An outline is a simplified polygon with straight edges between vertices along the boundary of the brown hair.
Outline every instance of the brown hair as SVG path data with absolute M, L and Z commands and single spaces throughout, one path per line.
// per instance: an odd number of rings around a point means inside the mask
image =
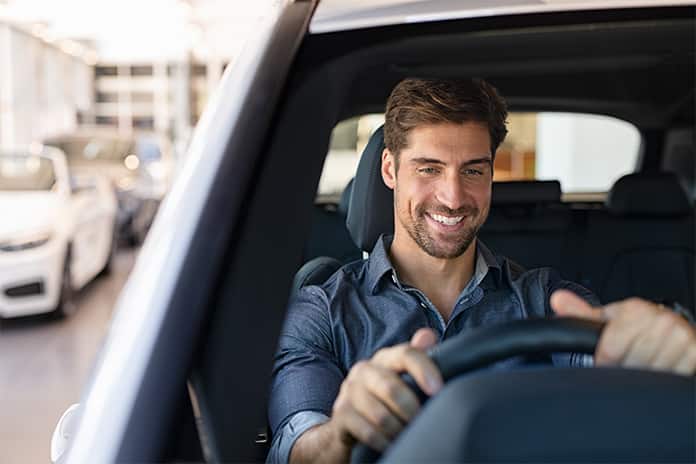
M 442 79 L 405 79 L 398 83 L 387 100 L 384 130 L 385 145 L 394 155 L 397 162 L 400 151 L 407 146 L 408 132 L 420 125 L 446 122 L 459 123 L 475 121 L 487 124 L 490 135 L 492 156 L 495 157 L 496 150 L 507 134 L 506 124 L 507 106 L 504 100 L 493 86 L 481 79 L 446 80 Z

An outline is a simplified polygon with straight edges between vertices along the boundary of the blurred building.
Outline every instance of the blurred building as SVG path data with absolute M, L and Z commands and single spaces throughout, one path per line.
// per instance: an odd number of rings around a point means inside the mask
M 75 129 L 82 115 L 90 112 L 93 102 L 92 80 L 95 57 L 89 46 L 72 40 L 54 40 L 40 24 L 30 28 L 0 19 L 0 149 L 5 149 L 39 140 L 54 134 Z
M 196 63 L 189 61 L 119 62 L 108 62 L 102 61 L 94 69 L 94 85 L 95 105 L 91 120 L 84 120 L 83 123 L 118 129 L 121 133 L 127 133 L 133 130 L 153 131 L 166 136 L 172 140 L 187 138 L 191 129 L 199 119 L 209 95 L 218 84 L 224 65 L 218 62 Z

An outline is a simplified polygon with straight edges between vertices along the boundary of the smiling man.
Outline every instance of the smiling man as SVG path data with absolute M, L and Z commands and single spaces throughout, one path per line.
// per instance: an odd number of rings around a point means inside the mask
M 550 317 L 556 314 L 608 320 L 594 357 L 596 364 L 650 367 L 690 375 L 696 370 L 696 335 L 691 325 L 679 315 L 646 301 L 634 299 L 599 308 L 597 299 L 587 290 L 563 279 L 550 268 L 527 270 L 486 248 L 476 237 L 490 210 L 494 154 L 505 136 L 507 111 L 504 101 L 493 87 L 481 80 L 404 80 L 395 87 L 387 103 L 381 173 L 383 181 L 394 193 L 394 235 L 381 237 L 368 259 L 345 265 L 322 285 L 304 287 L 291 303 L 276 359 L 269 412 L 274 437 L 269 462 L 345 462 L 357 441 L 383 451 L 421 407 L 416 397 L 401 380 L 398 373 L 409 372 L 427 395 L 437 392 L 443 383 L 439 372 L 424 350 L 467 329 L 532 317 Z M 556 365 L 590 366 L 593 359 L 579 355 L 554 355 L 551 360 Z M 517 366 L 526 360 L 512 359 L 498 367 Z

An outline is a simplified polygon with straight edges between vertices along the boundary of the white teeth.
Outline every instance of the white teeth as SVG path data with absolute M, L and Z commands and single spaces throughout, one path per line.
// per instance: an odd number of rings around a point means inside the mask
M 431 214 L 430 216 L 436 221 L 445 225 L 455 225 L 461 221 L 463 220 L 464 216 L 456 217 L 451 217 L 435 214 Z

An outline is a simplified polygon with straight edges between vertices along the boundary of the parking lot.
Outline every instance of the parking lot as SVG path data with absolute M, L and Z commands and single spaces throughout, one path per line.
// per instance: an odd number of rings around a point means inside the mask
M 0 325 L 0 392 L 0 408 L 4 420 L 0 422 L 0 463 L 49 462 L 51 434 L 59 417 L 70 404 L 79 401 L 80 393 L 89 377 L 93 363 L 107 331 L 114 303 L 133 265 L 137 253 L 136 249 L 123 249 L 118 252 L 113 274 L 95 280 L 76 296 L 78 309 L 69 319 L 59 320 L 50 316 L 35 316 L 2 321 Z

